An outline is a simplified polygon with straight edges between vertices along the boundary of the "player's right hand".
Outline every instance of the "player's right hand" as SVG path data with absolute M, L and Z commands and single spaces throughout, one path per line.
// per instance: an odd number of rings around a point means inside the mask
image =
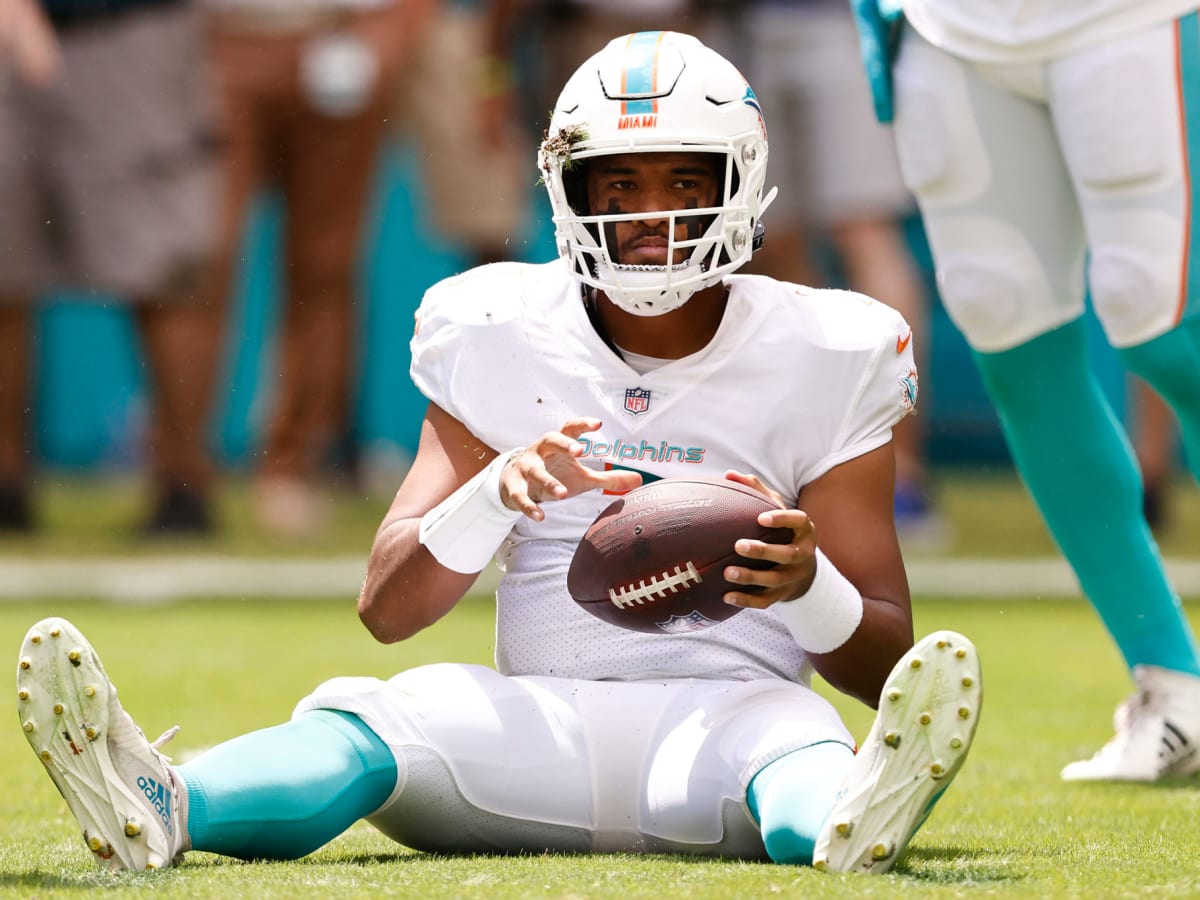
M 548 500 L 562 500 L 593 489 L 624 492 L 641 485 L 641 476 L 635 472 L 620 470 L 601 471 L 585 466 L 579 460 L 584 448 L 577 438 L 602 426 L 601 420 L 593 418 L 573 418 L 566 421 L 560 430 L 547 433 L 518 454 L 513 454 L 500 476 L 500 495 L 505 507 L 520 511 L 535 521 L 541 521 L 546 516 L 538 504 Z

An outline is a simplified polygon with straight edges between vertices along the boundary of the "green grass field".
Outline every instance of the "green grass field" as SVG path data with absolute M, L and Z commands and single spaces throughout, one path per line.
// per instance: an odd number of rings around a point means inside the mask
M 1057 779 L 1062 764 L 1093 752 L 1109 736 L 1111 711 L 1130 689 L 1122 663 L 1096 618 L 1082 601 L 1067 599 L 940 600 L 915 599 L 918 632 L 950 627 L 968 634 L 980 648 L 986 697 L 978 738 L 966 766 L 902 861 L 884 877 L 822 875 L 808 869 L 663 857 L 599 856 L 437 857 L 408 852 L 361 823 L 326 848 L 298 862 L 243 864 L 196 852 L 176 871 L 114 876 L 95 867 L 67 810 L 20 733 L 13 702 L 8 727 L 0 727 L 0 897 L 69 897 L 102 889 L 106 896 L 251 897 L 338 896 L 618 898 L 811 896 L 846 897 L 1200 897 L 1200 779 L 1156 786 L 1068 785 Z M 96 643 L 127 707 L 152 738 L 175 723 L 184 727 L 169 749 L 177 759 L 248 730 L 283 721 L 296 700 L 322 680 L 340 674 L 388 675 L 400 669 L 440 660 L 491 662 L 492 606 L 485 598 L 466 601 L 445 620 L 409 642 L 389 648 L 373 643 L 354 615 L 351 585 L 345 597 L 265 601 L 200 600 L 149 608 L 73 599 L 14 601 L 0 605 L 0 650 L 14 654 L 27 627 L 45 615 L 65 615 Z M 0 559 L 153 552 L 115 536 L 137 506 L 126 490 L 67 484 L 50 495 L 48 535 L 0 544 Z M 967 480 L 947 485 L 945 499 L 959 533 L 958 552 L 1013 555 L 1053 552 L 1012 482 Z M 235 532 L 202 549 L 238 554 L 364 552 L 381 507 L 378 501 L 342 504 L 339 535 L 320 545 L 275 546 L 244 524 L 234 488 L 227 507 Z M 1200 554 L 1196 490 L 1187 487 L 1170 552 Z M 856 735 L 866 735 L 871 711 L 827 690 Z M 1200 605 L 1187 605 L 1193 624 L 1200 627 Z

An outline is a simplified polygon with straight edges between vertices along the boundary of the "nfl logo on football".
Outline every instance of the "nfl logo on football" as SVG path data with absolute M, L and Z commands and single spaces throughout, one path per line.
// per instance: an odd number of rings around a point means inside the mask
M 703 630 L 716 623 L 696 610 L 686 615 L 673 615 L 665 622 L 656 623 L 657 627 L 669 634 L 684 634 Z
M 624 410 L 633 415 L 637 415 L 648 411 L 650 403 L 651 391 L 638 387 L 625 390 Z

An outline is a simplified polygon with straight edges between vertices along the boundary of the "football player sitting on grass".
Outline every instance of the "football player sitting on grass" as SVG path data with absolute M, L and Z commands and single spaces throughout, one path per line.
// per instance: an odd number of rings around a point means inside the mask
M 171 865 L 190 848 L 243 858 L 294 859 L 319 848 L 363 818 L 406 847 L 439 852 L 672 852 L 804 864 L 837 871 L 882 872 L 892 866 L 960 768 L 974 736 L 982 699 L 978 659 L 966 637 L 939 631 L 914 645 L 908 583 L 893 523 L 893 427 L 916 403 L 916 376 L 906 323 L 893 309 L 866 297 L 736 274 L 761 239 L 768 134 L 754 93 L 733 65 L 689 35 L 647 31 L 615 39 L 583 65 L 562 90 L 538 158 L 553 208 L 560 259 L 550 263 L 486 265 L 434 286 L 423 300 L 412 345 L 412 378 L 430 401 L 416 458 L 377 534 L 357 609 L 364 624 L 380 642 L 404 641 L 449 613 L 495 556 L 504 572 L 497 594 L 496 668 L 446 663 L 406 670 L 386 681 L 364 677 L 334 678 L 299 703 L 290 722 L 233 739 L 182 765 L 171 765 L 131 722 L 87 639 L 65 620 L 47 619 L 32 628 L 21 651 L 18 706 L 27 737 L 78 820 L 93 854 L 116 869 Z M 754 564 L 724 569 L 738 614 L 701 630 L 656 635 L 618 628 L 583 611 L 567 594 L 567 572 L 580 538 L 615 495 L 658 477 L 726 477 L 774 498 L 758 524 L 792 531 L 786 544 L 738 539 L 735 551 Z M 880 711 L 860 749 L 833 708 L 809 686 L 812 671 Z

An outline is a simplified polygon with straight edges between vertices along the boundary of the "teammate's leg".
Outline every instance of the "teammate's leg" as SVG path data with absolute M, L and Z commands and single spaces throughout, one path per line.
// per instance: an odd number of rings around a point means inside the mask
M 982 70 L 940 52 L 909 30 L 896 70 L 897 140 L 905 174 L 922 207 L 947 311 L 968 340 L 1018 470 L 1052 534 L 1130 667 L 1145 664 L 1192 673 L 1200 672 L 1194 639 L 1141 512 L 1141 486 L 1134 456 L 1090 369 L 1083 325 L 1084 215 L 1075 195 L 1081 184 L 1119 183 L 1119 161 L 1105 160 L 1094 139 L 1094 117 L 1066 109 L 1064 95 L 1096 81 L 1095 67 L 1114 64 L 1106 58 L 1074 70 L 1007 67 Z M 1091 254 L 1092 291 L 1099 309 L 1116 310 L 1134 277 L 1127 257 L 1100 245 Z M 930 141 L 943 147 L 931 154 Z
M 1160 394 L 1176 414 L 1189 468 L 1195 478 L 1200 481 L 1200 316 L 1195 316 L 1155 339 L 1119 350 L 1120 357 L 1129 370 L 1140 376 Z
M 1200 675 L 1195 640 L 1183 616 L 1178 597 L 1168 582 L 1158 548 L 1141 513 L 1141 481 L 1131 449 L 1087 362 L 1085 328 L 1078 319 L 1012 349 L 996 353 L 974 353 L 975 360 L 998 414 L 1013 459 L 1053 535 L 1130 668 L 1143 663 Z
M 1193 169 L 1200 158 L 1200 83 L 1200 14 L 1193 12 L 1175 21 L 1138 32 L 1061 61 L 1055 76 L 1056 96 L 1064 111 L 1057 118 L 1064 152 L 1076 181 L 1090 246 L 1089 281 L 1097 313 L 1126 367 L 1149 383 L 1177 414 L 1191 471 L 1200 478 L 1200 305 L 1195 296 L 1200 277 L 1200 237 L 1194 229 Z M 1095 138 L 1117 130 L 1132 139 L 1119 148 Z M 1124 86 L 1116 92 L 1097 86 L 1101 83 Z
M 1138 89 L 1094 96 L 1095 84 L 1134 85 L 1147 65 L 1173 84 L 1171 30 L 1149 37 L 1160 46 L 1120 52 L 1105 44 L 1047 66 L 971 66 L 935 49 L 909 31 L 896 69 L 897 139 L 907 178 L 922 206 L 947 310 L 969 341 L 1019 472 L 1085 591 L 1132 670 L 1143 701 L 1123 708 L 1115 737 L 1093 760 L 1064 769 L 1064 778 L 1152 780 L 1182 770 L 1179 754 L 1161 751 L 1200 734 L 1200 665 L 1194 638 L 1141 512 L 1140 480 L 1131 448 L 1090 372 L 1082 327 L 1086 222 L 1089 288 L 1110 340 L 1118 346 L 1134 345 L 1166 330 L 1179 311 L 1154 300 L 1165 270 L 1181 270 L 1179 165 L 1172 162 L 1169 135 L 1162 134 L 1163 106 L 1143 101 L 1154 92 Z M 1143 188 L 1161 190 L 1145 209 L 1129 209 Z M 1115 132 L 1136 136 L 1138 144 L 1114 145 L 1098 138 Z M 1126 120 L 1113 121 L 1122 99 Z M 1175 251 L 1174 266 L 1160 257 Z
M 253 732 L 216 746 L 196 759 L 175 768 L 187 789 L 187 828 L 192 848 L 242 858 L 294 859 L 313 851 L 383 805 L 396 785 L 397 767 L 391 749 L 356 716 L 338 711 L 314 710 L 276 727 Z

